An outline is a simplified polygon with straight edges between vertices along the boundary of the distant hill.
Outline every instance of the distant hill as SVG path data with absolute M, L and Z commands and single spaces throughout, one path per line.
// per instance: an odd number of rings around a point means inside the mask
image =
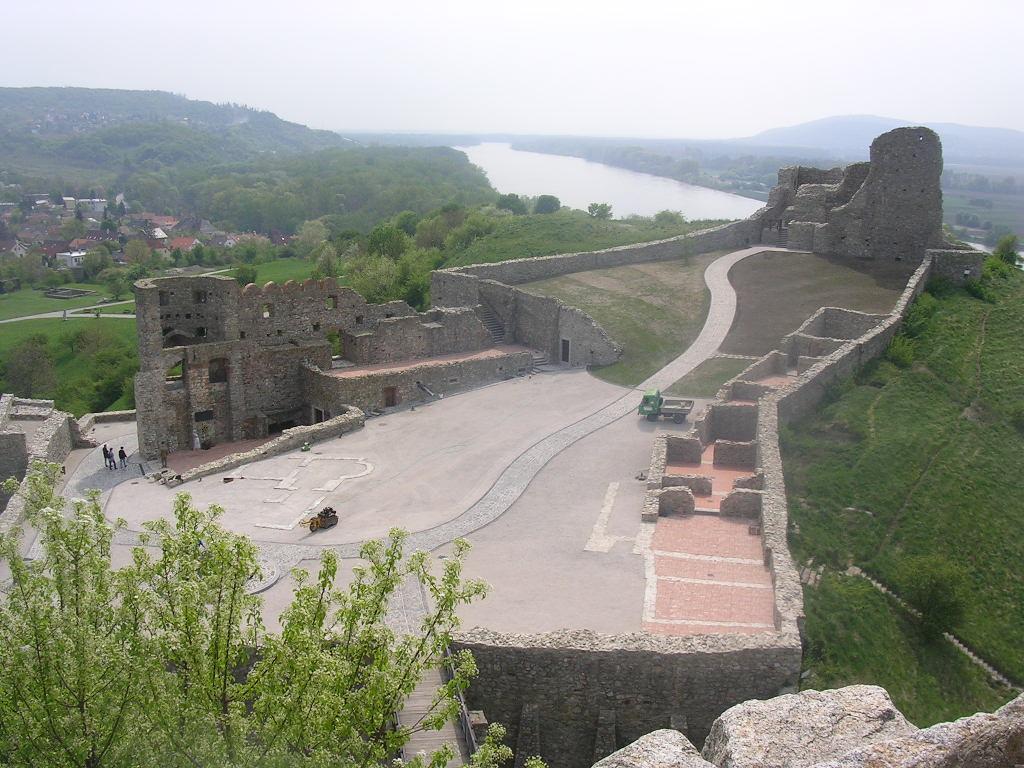
M 331 131 L 316 130 L 280 119 L 272 113 L 234 104 L 219 105 L 164 92 L 74 88 L 0 88 L 0 168 L 23 173 L 47 174 L 72 169 L 119 171 L 126 165 L 173 165 L 246 160 L 268 154 L 285 154 L 351 146 L 352 142 Z
M 923 124 L 918 122 L 875 116 L 856 115 L 830 117 L 792 126 L 769 129 L 749 138 L 737 139 L 733 143 L 740 146 L 785 147 L 810 153 L 826 153 L 850 160 L 865 159 L 870 142 L 880 134 L 897 127 Z M 968 126 L 952 123 L 922 123 L 940 135 L 945 162 L 966 164 L 973 163 L 985 165 L 1024 165 L 1024 132 L 1009 129 Z

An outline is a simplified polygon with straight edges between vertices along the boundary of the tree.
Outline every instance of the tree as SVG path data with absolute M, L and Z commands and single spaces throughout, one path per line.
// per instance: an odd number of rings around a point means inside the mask
M 401 212 L 394 217 L 394 225 L 404 232 L 407 236 L 411 237 L 415 235 L 417 225 L 419 221 L 419 216 L 413 211 L 407 210 Z
M 76 218 L 67 221 L 62 224 L 59 229 L 61 238 L 65 240 L 73 240 L 84 236 L 86 229 L 83 221 Z
M 534 213 L 539 214 L 547 214 L 556 212 L 562 207 L 559 199 L 552 195 L 540 195 L 536 200 L 534 207 Z
M 297 569 L 293 600 L 281 615 L 282 632 L 266 632 L 261 619 L 261 599 L 245 588 L 259 573 L 258 551 L 252 541 L 219 527 L 220 508 L 195 509 L 186 493 L 176 496 L 172 519 L 150 521 L 130 564 L 116 569 L 110 564 L 114 528 L 103 516 L 98 492 L 67 507 L 52 490 L 60 466 L 35 464 L 26 481 L 26 518 L 40 533 L 43 555 L 32 562 L 21 557 L 18 535 L 0 537 L 0 556 L 11 565 L 11 592 L 0 604 L 0 757 L 10 766 L 140 766 L 226 766 L 346 767 L 386 764 L 414 731 L 438 729 L 458 712 L 458 697 L 476 670 L 469 652 L 454 654 L 451 680 L 440 687 L 423 721 L 393 728 L 393 717 L 426 671 L 442 665 L 461 606 L 484 596 L 485 584 L 461 577 L 467 544 L 459 540 L 437 574 L 425 552 L 405 553 L 405 533 L 393 530 L 386 540 L 365 544 L 347 590 L 336 587 L 339 559 L 325 550 L 316 576 Z M 416 634 L 397 636 L 386 624 L 387 607 L 397 588 L 408 581 L 422 586 L 431 603 Z M 511 755 L 500 743 L 501 728 L 494 728 L 471 764 L 477 768 L 493 768 Z M 431 766 L 443 766 L 453 755 L 448 747 L 429 757 Z
M 337 263 L 336 261 L 337 255 L 335 249 L 331 244 L 327 243 L 322 248 L 318 257 L 316 265 L 312 271 L 311 276 L 314 279 L 323 279 L 329 277 L 335 277 L 338 273 Z
M 349 285 L 369 302 L 380 303 L 398 298 L 402 295 L 401 278 L 398 264 L 393 260 L 383 256 L 370 255 L 349 260 L 346 264 L 346 273 Z
M 938 638 L 944 632 L 952 631 L 962 620 L 965 608 L 964 587 L 965 577 L 963 569 L 957 564 L 939 556 L 916 556 L 905 559 L 898 571 L 901 597 L 920 612 L 921 627 L 927 637 Z
M 1018 250 L 1018 246 L 1019 240 L 1017 235 L 1013 234 L 1009 234 L 1000 239 L 992 254 L 1011 266 L 1016 266 L 1019 257 Z
M 42 334 L 36 334 L 26 338 L 11 348 L 3 362 L 3 377 L 9 390 L 18 396 L 29 398 L 38 397 L 51 389 L 55 383 L 54 368 L 47 337 Z
M 496 207 L 503 210 L 507 210 L 516 215 L 525 215 L 528 211 L 526 204 L 519 195 L 512 193 L 500 195 L 496 204 Z
M 408 240 L 404 232 L 395 225 L 387 223 L 380 223 L 369 234 L 367 242 L 367 249 L 370 254 L 384 256 L 393 260 L 397 259 L 408 248 Z
M 98 277 L 107 289 L 114 300 L 120 299 L 130 288 L 130 281 L 127 270 L 116 268 L 105 269 Z
M 590 216 L 599 219 L 611 219 L 612 209 L 611 204 L 603 203 L 591 203 L 588 207 L 588 212 Z
M 685 223 L 685 218 L 680 212 L 668 210 L 662 210 L 655 214 L 654 221 L 658 226 L 666 226 L 681 225 Z
M 109 253 L 105 248 L 98 247 L 89 251 L 83 259 L 82 268 L 87 279 L 91 279 L 110 267 L 112 263 Z
M 295 239 L 295 245 L 301 257 L 308 258 L 321 247 L 328 237 L 328 230 L 323 221 L 317 220 L 306 221 L 299 227 Z
M 257 268 L 255 266 L 243 264 L 235 268 L 235 278 L 237 282 L 243 286 L 256 282 L 258 278 Z
M 124 249 L 125 259 L 129 264 L 139 265 L 148 263 L 151 256 L 151 251 L 146 242 L 140 239 L 132 239 L 126 244 Z

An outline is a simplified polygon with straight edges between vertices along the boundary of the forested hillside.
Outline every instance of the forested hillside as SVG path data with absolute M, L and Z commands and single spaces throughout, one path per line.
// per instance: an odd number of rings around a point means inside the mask
M 13 202 L 21 191 L 112 197 L 122 191 L 132 206 L 158 213 L 200 216 L 233 231 L 294 231 L 303 221 L 333 214 L 338 227 L 367 229 L 379 220 L 406 209 L 423 214 L 446 203 L 478 204 L 496 197 L 485 176 L 460 153 L 441 147 L 363 147 L 330 131 L 316 131 L 243 106 L 212 104 L 166 93 L 62 88 L 0 89 L 0 182 L 17 185 L 0 189 Z

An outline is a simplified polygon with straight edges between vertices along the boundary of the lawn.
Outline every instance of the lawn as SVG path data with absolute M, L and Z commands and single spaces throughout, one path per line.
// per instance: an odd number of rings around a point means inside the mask
M 577 273 L 518 286 L 531 293 L 555 297 L 590 314 L 623 348 L 622 359 L 613 365 L 594 369 L 594 375 L 612 383 L 634 387 L 683 352 L 698 335 L 707 314 L 709 295 L 702 276 L 706 265 L 722 254 L 714 252 L 672 261 L 623 266 Z
M 791 519 L 798 529 L 789 540 L 795 557 L 841 567 L 854 563 L 900 592 L 900 564 L 911 555 L 938 555 L 965 569 L 969 596 L 964 620 L 955 632 L 976 652 L 1014 680 L 1024 681 L 1024 525 L 1024 495 L 1020 492 L 1024 458 L 1024 275 L 1016 273 L 996 287 L 997 301 L 989 304 L 958 290 L 939 299 L 936 311 L 916 340 L 912 365 L 901 369 L 883 360 L 834 390 L 830 401 L 810 418 L 781 432 Z
M 944 219 L 947 224 L 956 225 L 956 214 L 961 213 L 977 215 L 980 221 L 990 221 L 995 228 L 1004 227 L 1024 237 L 1024 196 L 982 192 L 957 191 L 944 190 L 943 195 L 943 205 Z M 992 207 L 983 207 L 971 204 L 971 200 L 986 200 Z
M 53 386 L 43 392 L 34 392 L 32 396 L 56 400 L 58 406 L 79 416 L 93 408 L 93 389 L 103 373 L 95 369 L 92 354 L 85 350 L 73 350 L 69 338 L 80 329 L 98 329 L 105 340 L 104 350 L 116 350 L 122 356 L 132 356 L 136 347 L 136 322 L 132 319 L 103 318 L 97 319 L 79 316 L 73 319 L 48 318 L 22 321 L 0 325 L 0 364 L 5 360 L 10 349 L 32 335 L 41 334 L 47 337 L 49 350 L 53 358 L 54 378 Z M 123 396 L 119 402 L 103 402 L 103 409 L 116 411 L 126 401 Z M 1 377 L 0 391 L 9 391 Z
M 916 725 L 924 727 L 982 711 L 992 711 L 1013 698 L 1013 692 L 992 683 L 984 673 L 944 639 L 925 641 L 906 612 L 862 578 L 826 572 L 819 585 L 804 588 L 806 621 L 803 689 L 824 689 L 856 684 L 874 684 L 886 688 L 898 708 Z
M 703 221 L 664 226 L 659 226 L 649 219 L 623 220 L 600 220 L 580 211 L 564 209 L 552 214 L 508 217 L 499 220 L 494 231 L 477 239 L 465 250 L 458 253 L 446 266 L 457 266 L 571 252 L 579 252 L 668 238 L 723 223 L 719 221 Z
M 309 278 L 316 265 L 315 262 L 297 258 L 284 258 L 254 265 L 257 271 L 256 284 L 262 285 L 268 282 L 284 283 L 291 279 L 300 282 Z M 236 273 L 232 270 L 223 274 L 233 277 Z
M 851 263 L 818 255 L 770 252 L 747 257 L 730 270 L 730 280 L 737 293 L 737 314 L 729 334 L 721 347 L 721 352 L 744 355 L 761 355 L 777 347 L 782 337 L 795 330 L 812 314 L 823 306 L 837 306 L 861 311 L 885 313 L 890 312 L 907 281 L 907 271 L 902 269 L 871 274 Z
M 109 294 L 105 287 L 93 284 L 69 284 L 61 287 L 76 288 L 96 291 L 95 295 L 72 299 L 57 299 L 44 297 L 43 291 L 26 288 L 10 293 L 0 295 L 0 319 L 6 319 L 63 310 L 72 310 L 101 303 Z
M 722 384 L 734 377 L 751 364 L 752 360 L 739 358 L 717 357 L 711 357 L 668 388 L 666 394 L 696 398 L 713 398 Z

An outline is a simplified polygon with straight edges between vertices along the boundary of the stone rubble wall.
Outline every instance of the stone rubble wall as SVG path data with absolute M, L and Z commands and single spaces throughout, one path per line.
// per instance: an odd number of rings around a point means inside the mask
M 713 465 L 736 469 L 747 469 L 753 472 L 756 468 L 757 454 L 757 443 L 752 441 L 742 442 L 718 439 L 715 443 L 713 458 Z
M 243 465 L 299 449 L 306 443 L 314 443 L 339 437 L 362 428 L 365 422 L 365 415 L 359 408 L 351 407 L 346 412 L 318 424 L 290 428 L 283 431 L 278 437 L 251 450 L 232 454 L 187 471 L 168 481 L 168 485 L 173 486 L 203 477 L 227 471 Z
M 753 698 L 767 698 L 795 683 L 800 664 L 800 644 L 797 632 L 759 636 L 741 635 L 711 635 L 680 637 L 645 634 L 607 635 L 581 630 L 528 635 L 499 633 L 478 628 L 457 633 L 454 646 L 472 650 L 479 672 L 466 697 L 471 709 L 483 709 L 489 721 L 502 723 L 508 730 L 507 744 L 518 744 L 523 705 L 535 706 L 538 713 L 540 754 L 549 764 L 565 768 L 584 768 L 592 763 L 601 710 L 615 712 L 619 744 L 625 744 L 654 729 L 667 727 L 673 722 L 686 722 L 689 735 L 698 742 L 706 736 L 715 718 L 731 704 Z
M 136 410 L 125 410 L 101 412 L 96 412 L 85 414 L 78 419 L 78 427 L 81 434 L 88 432 L 95 424 L 106 423 L 128 422 L 135 421 L 137 414 Z
M 532 355 L 526 351 L 515 351 L 495 357 L 454 361 L 439 364 L 426 361 L 421 365 L 399 371 L 368 372 L 357 377 L 338 377 L 324 372 L 312 365 L 303 366 L 303 398 L 310 406 L 334 414 L 349 404 L 368 412 L 386 407 L 383 400 L 385 387 L 393 387 L 399 404 L 406 405 L 427 402 L 441 396 L 528 374 L 532 366 Z M 424 391 L 418 384 L 424 385 L 433 395 Z
M 866 684 L 823 691 L 809 690 L 762 701 L 748 701 L 730 708 L 715 721 L 700 753 L 683 734 L 670 728 L 655 730 L 596 763 L 593 768 L 865 768 L 1007 768 L 1024 764 L 1024 694 L 992 713 L 981 713 L 919 730 L 904 717 L 884 689 Z
M 69 414 L 55 409 L 53 401 L 20 398 L 5 394 L 0 397 L 0 483 L 12 476 L 21 482 L 34 461 L 63 464 L 72 449 L 83 443 L 77 421 Z M 0 533 L 6 533 L 21 522 L 24 516 L 25 500 L 20 488 L 0 509 Z M 10 419 L 19 417 L 19 410 L 24 414 L 20 418 L 42 422 L 29 439 Z

